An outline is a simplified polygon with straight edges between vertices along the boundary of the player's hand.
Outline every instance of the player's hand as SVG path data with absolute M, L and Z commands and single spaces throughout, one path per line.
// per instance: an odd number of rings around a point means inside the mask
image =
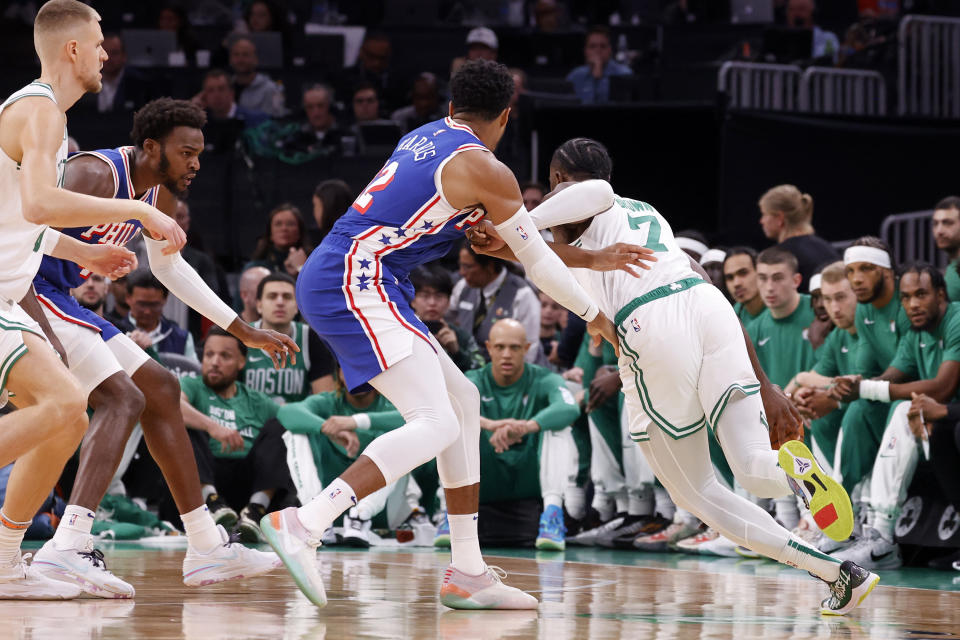
M 351 416 L 330 416 L 324 423 L 322 427 L 322 433 L 332 436 L 342 431 L 354 431 L 357 427 L 356 422 Z
M 908 418 L 914 415 L 922 415 L 925 422 L 935 422 L 947 418 L 947 406 L 938 402 L 932 398 L 924 394 L 912 393 L 912 400 L 910 409 L 908 411 Z
M 501 249 L 506 246 L 506 242 L 500 237 L 492 223 L 487 220 L 481 220 L 478 224 L 467 229 L 465 233 L 473 249 L 477 253 L 493 253 Z
M 769 426 L 769 435 L 772 448 L 777 449 L 789 440 L 802 439 L 803 425 L 802 418 L 798 410 L 777 385 L 768 383 L 761 386 L 760 393 Z
M 212 428 L 208 432 L 211 437 L 219 442 L 223 451 L 227 453 L 244 450 L 244 441 L 241 435 L 237 431 L 224 426 L 217 424 L 216 428 Z
M 180 251 L 186 245 L 186 234 L 173 217 L 166 215 L 157 209 L 141 201 L 135 201 L 142 205 L 136 217 L 140 220 L 144 228 L 149 232 L 151 237 L 156 240 L 166 240 L 167 244 L 161 252 L 165 255 L 171 255 Z
M 821 418 L 840 407 L 838 401 L 830 396 L 829 392 L 821 389 L 807 388 L 802 388 L 795 393 L 792 397 L 797 407 L 803 416 L 809 419 L 813 420 Z
M 360 445 L 358 437 L 354 431 L 344 430 L 333 434 L 329 434 L 328 437 L 331 441 L 343 447 L 350 458 L 356 458 Z
M 562 375 L 563 379 L 569 381 L 577 383 L 582 384 L 584 372 L 582 368 L 578 367 L 573 367 L 565 371 Z
M 833 386 L 830 392 L 831 397 L 841 402 L 850 402 L 856 400 L 860 397 L 859 390 L 859 385 L 862 379 L 862 375 L 847 375 L 834 377 Z
M 288 356 L 291 365 L 297 364 L 295 353 L 300 351 L 295 341 L 287 335 L 271 330 L 256 329 L 247 324 L 238 316 L 227 330 L 249 348 L 258 348 L 268 354 L 277 369 L 285 368 Z
M 591 270 L 604 271 L 622 270 L 634 277 L 639 278 L 640 274 L 634 270 L 634 267 L 649 271 L 652 267 L 646 263 L 658 261 L 653 250 L 645 247 L 626 243 L 617 243 L 601 249 L 591 252 L 592 258 Z
M 600 311 L 593 320 L 587 323 L 586 327 L 587 331 L 592 338 L 592 347 L 599 348 L 602 340 L 606 340 L 614 347 L 616 355 L 620 356 L 619 340 L 613 323 Z
M 81 259 L 77 264 L 91 272 L 114 280 L 121 278 L 137 268 L 138 264 L 136 254 L 120 246 L 112 244 L 83 244 Z
M 622 382 L 618 370 L 614 370 L 596 374 L 589 388 L 589 401 L 584 412 L 589 413 L 598 408 L 611 398 L 616 396 L 619 393 L 622 386 Z

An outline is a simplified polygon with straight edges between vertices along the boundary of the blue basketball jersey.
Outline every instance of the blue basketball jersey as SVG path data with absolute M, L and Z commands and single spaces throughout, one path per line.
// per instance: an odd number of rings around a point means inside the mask
M 114 183 L 114 199 L 132 199 L 136 197 L 132 181 L 130 161 L 134 147 L 125 146 L 120 148 L 74 153 L 67 162 L 81 156 L 94 156 L 107 163 L 112 170 Z M 137 235 L 142 226 L 139 220 L 132 219 L 125 222 L 105 223 L 87 227 L 63 228 L 61 233 L 91 244 L 112 244 L 123 246 Z M 73 262 L 45 255 L 35 280 L 36 289 L 53 287 L 65 291 L 77 287 L 88 277 L 89 272 Z M 156 206 L 159 187 L 154 185 L 139 198 L 151 205 Z
M 417 266 L 445 255 L 449 250 L 451 242 L 462 237 L 465 227 L 477 223 L 485 213 L 482 209 L 457 210 L 448 203 L 442 191 L 440 176 L 445 163 L 461 152 L 471 150 L 488 151 L 469 127 L 455 122 L 448 117 L 425 125 L 405 135 L 380 171 L 361 193 L 353 204 L 335 224 L 331 232 L 331 241 L 351 239 L 357 248 L 373 255 L 397 277 L 402 277 Z

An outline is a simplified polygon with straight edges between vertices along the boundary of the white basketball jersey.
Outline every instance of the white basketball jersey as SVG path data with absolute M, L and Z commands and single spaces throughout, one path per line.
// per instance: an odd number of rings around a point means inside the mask
M 612 320 L 620 310 L 636 298 L 656 288 L 673 283 L 684 278 L 699 277 L 690 265 L 688 256 L 677 244 L 670 226 L 664 217 L 647 203 L 616 196 L 614 205 L 608 210 L 593 217 L 590 225 L 582 236 L 571 244 L 590 250 L 602 249 L 617 243 L 628 243 L 654 249 L 658 262 L 646 263 L 653 268 L 649 270 L 634 268 L 641 276 L 636 278 L 621 270 L 603 272 L 586 269 L 576 269 L 572 271 L 580 283 L 594 299 L 603 313 Z
M 48 227 L 29 222 L 23 218 L 20 189 L 21 171 L 20 164 L 9 157 L 0 149 L 0 297 L 18 303 L 27 292 L 31 283 L 39 268 L 43 254 L 41 249 L 43 236 Z M 0 115 L 6 107 L 22 98 L 34 96 L 46 97 L 56 102 L 52 89 L 48 84 L 35 81 L 11 95 L 0 107 Z M 63 141 L 57 153 L 57 187 L 62 186 L 67 153 L 67 132 L 64 126 Z

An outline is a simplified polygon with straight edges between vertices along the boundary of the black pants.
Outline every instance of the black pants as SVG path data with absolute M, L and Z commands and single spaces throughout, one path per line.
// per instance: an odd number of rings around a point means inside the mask
M 282 439 L 284 429 L 277 420 L 272 419 L 265 423 L 248 454 L 243 458 L 214 457 L 209 444 L 209 434 L 188 428 L 198 468 L 201 484 L 210 484 L 215 486 L 221 498 L 232 508 L 239 511 L 247 504 L 251 495 L 258 491 L 275 490 L 272 505 L 276 505 L 285 498 L 293 495 L 293 487 L 286 460 L 286 446 Z
M 956 508 L 960 509 L 960 423 L 939 422 L 935 424 L 930 436 L 930 443 L 931 461 L 939 484 L 944 495 Z
M 479 504 L 478 536 L 481 545 L 487 547 L 532 547 L 535 543 L 539 528 L 539 517 L 542 510 L 542 503 L 539 497 L 523 499 Z

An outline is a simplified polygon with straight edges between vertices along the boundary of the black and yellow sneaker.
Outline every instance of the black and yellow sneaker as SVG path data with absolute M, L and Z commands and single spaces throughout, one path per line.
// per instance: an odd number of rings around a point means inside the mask
M 215 523 L 223 526 L 225 530 L 232 531 L 238 520 L 238 516 L 236 512 L 220 498 L 219 494 L 213 493 L 208 496 L 205 503 Z
M 803 442 L 794 440 L 786 443 L 779 449 L 778 460 L 780 466 L 787 475 L 794 492 L 803 499 L 819 529 L 828 537 L 838 542 L 849 538 L 853 530 L 855 518 L 850 499 L 842 485 L 827 475 L 818 464 L 809 448 Z
M 879 576 L 863 568 L 848 559 L 841 564 L 839 576 L 837 580 L 829 584 L 831 595 L 821 602 L 821 613 L 825 615 L 845 615 L 859 605 L 870 593 L 880 580 Z

